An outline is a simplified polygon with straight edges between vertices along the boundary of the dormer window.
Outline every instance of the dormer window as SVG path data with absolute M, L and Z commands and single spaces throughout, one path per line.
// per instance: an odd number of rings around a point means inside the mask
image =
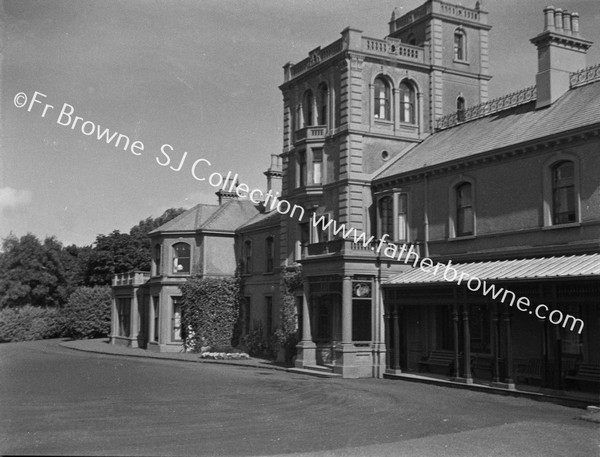
M 391 93 L 390 84 L 383 77 L 379 76 L 374 80 L 374 115 L 375 119 L 386 120 L 391 120 Z
M 462 28 L 457 28 L 454 33 L 454 60 L 461 61 L 467 61 L 466 50 L 466 34 Z

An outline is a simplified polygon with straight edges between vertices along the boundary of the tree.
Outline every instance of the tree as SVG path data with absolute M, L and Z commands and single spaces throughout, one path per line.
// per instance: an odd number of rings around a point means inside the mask
M 147 219 L 140 221 L 138 225 L 132 227 L 129 234 L 116 230 L 108 235 L 98 235 L 95 244 L 87 258 L 84 275 L 84 284 L 88 286 L 105 285 L 110 285 L 115 274 L 123 273 L 134 270 L 149 271 L 151 262 L 151 241 L 147 234 L 185 211 L 183 208 L 170 208 L 157 218 L 148 217 Z
M 68 292 L 67 279 L 62 257 L 62 245 L 53 237 L 47 237 L 42 244 L 35 235 L 29 233 L 19 238 L 11 234 L 3 240 L 0 255 L 0 307 L 19 307 L 29 304 L 35 306 L 61 306 L 66 300 Z

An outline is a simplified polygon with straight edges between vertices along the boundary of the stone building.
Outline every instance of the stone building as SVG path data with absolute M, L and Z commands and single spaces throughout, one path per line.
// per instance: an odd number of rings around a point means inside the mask
M 600 173 L 600 66 L 586 67 L 586 52 L 592 44 L 580 35 L 579 15 L 548 6 L 539 18 L 544 30 L 530 40 L 539 52 L 535 85 L 489 101 L 488 15 L 478 0 L 473 8 L 436 0 L 430 0 L 403 15 L 393 12 L 386 38 L 365 37 L 359 29 L 345 28 L 337 41 L 311 50 L 303 61 L 284 65 L 282 169 L 267 177 L 281 177 L 281 198 L 303 211 L 292 216 L 260 211 L 246 201 L 236 201 L 236 229 L 226 233 L 245 272 L 245 332 L 257 320 L 268 332 L 277 327 L 280 279 L 283 271 L 300 270 L 304 281 L 297 308 L 299 339 L 296 369 L 352 377 L 424 375 L 466 383 L 484 383 L 507 389 L 538 387 L 559 390 L 597 388 L 600 347 Z M 154 234 L 165 261 L 170 263 L 178 237 L 190 237 L 190 246 L 205 246 L 184 230 L 171 233 L 165 225 Z M 164 292 L 163 302 L 176 295 L 177 273 L 144 282 L 140 289 Z M 430 272 L 432 265 L 450 265 L 464 275 L 462 285 Z M 137 308 L 151 310 L 136 322 L 152 321 L 152 305 L 138 300 Z M 120 296 L 135 287 L 117 285 L 115 317 Z M 174 328 L 165 316 L 158 334 Z M 118 325 L 113 323 L 113 341 L 118 341 Z

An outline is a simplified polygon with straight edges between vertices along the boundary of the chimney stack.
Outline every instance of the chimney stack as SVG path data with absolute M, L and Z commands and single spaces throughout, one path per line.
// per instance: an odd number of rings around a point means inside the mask
M 538 50 L 538 72 L 536 76 L 536 87 L 537 91 L 536 110 L 549 106 L 569 90 L 569 79 L 570 73 L 580 70 L 586 66 L 586 53 L 593 43 L 580 37 L 579 22 L 579 14 L 551 6 L 544 8 L 544 31 L 531 40 Z

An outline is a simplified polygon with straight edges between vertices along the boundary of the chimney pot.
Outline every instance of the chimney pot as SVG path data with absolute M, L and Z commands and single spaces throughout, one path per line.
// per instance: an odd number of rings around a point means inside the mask
M 548 6 L 542 11 L 544 11 L 545 17 L 545 22 L 544 31 L 551 30 L 549 31 L 554 31 L 555 27 L 554 18 L 555 8 L 552 6 Z
M 563 14 L 563 30 L 566 35 L 571 35 L 571 13 L 564 9 Z
M 556 8 L 555 13 L 555 25 L 556 31 L 562 33 L 563 25 L 563 20 L 562 9 L 560 8 Z
M 571 14 L 572 28 L 572 34 L 575 36 L 579 36 L 579 15 L 576 11 Z

